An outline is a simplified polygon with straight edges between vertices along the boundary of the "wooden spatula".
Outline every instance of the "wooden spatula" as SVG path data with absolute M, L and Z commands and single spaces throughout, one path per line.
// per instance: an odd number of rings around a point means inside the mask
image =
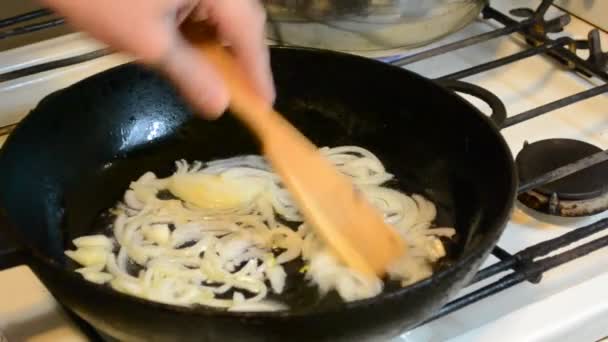
M 390 263 L 405 252 L 405 245 L 399 235 L 385 224 L 381 215 L 355 188 L 351 181 L 334 167 L 318 150 L 314 145 L 285 119 L 266 104 L 252 89 L 242 70 L 229 51 L 218 42 L 206 27 L 200 24 L 188 23 L 181 28 L 184 35 L 220 72 L 224 78 L 231 95 L 230 111 L 249 127 L 260 139 L 264 155 L 281 178 L 306 220 L 324 240 L 337 257 L 343 261 L 347 266 L 365 274 L 382 276 Z

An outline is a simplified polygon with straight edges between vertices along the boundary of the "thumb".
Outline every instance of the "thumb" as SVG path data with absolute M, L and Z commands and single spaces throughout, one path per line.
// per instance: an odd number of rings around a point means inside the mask
M 179 35 L 167 53 L 160 64 L 160 68 L 173 82 L 182 94 L 203 117 L 210 119 L 216 119 L 226 110 L 229 104 L 229 93 L 223 80 L 213 66 L 205 59 L 204 55 L 191 46 Z

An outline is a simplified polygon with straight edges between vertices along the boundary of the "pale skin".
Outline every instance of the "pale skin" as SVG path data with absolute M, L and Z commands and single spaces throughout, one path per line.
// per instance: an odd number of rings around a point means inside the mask
M 65 17 L 71 25 L 116 49 L 133 55 L 142 63 L 159 69 L 168 77 L 201 115 L 211 119 L 216 118 L 225 111 L 229 103 L 230 96 L 218 73 L 180 34 L 179 25 L 185 20 L 202 21 L 214 27 L 221 40 L 228 44 L 258 93 L 270 103 L 274 100 L 275 93 L 269 61 L 269 52 L 264 39 L 265 11 L 258 0 L 98 0 L 92 1 L 70 0 L 42 0 L 45 4 Z

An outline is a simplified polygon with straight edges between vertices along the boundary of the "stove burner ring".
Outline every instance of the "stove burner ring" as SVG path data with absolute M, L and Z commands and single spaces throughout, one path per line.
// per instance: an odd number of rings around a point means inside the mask
M 586 200 L 560 200 L 556 194 L 549 196 L 543 194 L 535 191 L 529 191 L 519 195 L 518 200 L 525 205 L 530 208 L 543 213 L 563 217 L 578 217 L 595 215 L 608 209 L 608 193 L 605 194 L 599 197 Z
M 579 217 L 593 215 L 608 210 L 608 162 L 604 162 L 553 182 L 546 184 L 535 189 L 519 195 L 518 200 L 529 208 L 551 215 L 567 217 Z M 577 161 L 580 159 L 603 150 L 586 142 L 569 139 L 548 139 L 535 142 L 530 144 L 526 142 L 522 150 L 517 156 L 516 161 L 520 182 L 524 183 L 555 169 Z

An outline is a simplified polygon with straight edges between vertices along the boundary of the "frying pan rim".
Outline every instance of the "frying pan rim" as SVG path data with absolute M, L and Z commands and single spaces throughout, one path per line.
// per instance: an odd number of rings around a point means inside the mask
M 206 306 L 185 307 L 157 302 L 125 294 L 105 286 L 86 281 L 81 275 L 60 265 L 57 261 L 47 256 L 25 239 L 21 239 L 24 246 L 31 256 L 46 265 L 70 278 L 95 291 L 101 291 L 111 296 L 136 304 L 148 306 L 175 314 L 203 317 L 214 317 L 244 319 L 276 319 L 280 320 L 321 314 L 325 314 L 361 308 L 374 304 L 392 300 L 418 288 L 429 286 L 434 282 L 440 281 L 451 273 L 460 269 L 489 253 L 502 234 L 514 205 L 517 183 L 518 182 L 512 153 L 504 137 L 497 126 L 477 108 L 451 90 L 432 80 L 409 70 L 379 61 L 348 53 L 315 48 L 283 46 L 271 46 L 270 50 L 303 52 L 309 54 L 323 55 L 335 58 L 342 58 L 359 59 L 378 68 L 384 68 L 394 72 L 401 73 L 419 82 L 430 83 L 440 91 L 445 98 L 450 98 L 469 108 L 472 115 L 477 115 L 498 140 L 499 147 L 503 150 L 505 158 L 509 159 L 511 165 L 508 177 L 510 188 L 507 198 L 498 215 L 494 219 L 494 226 L 499 226 L 483 239 L 491 242 L 486 251 L 474 248 L 464 252 L 459 259 L 444 269 L 437 271 L 427 278 L 389 293 L 384 293 L 373 297 L 340 304 L 325 308 L 298 311 L 248 312 L 229 311 Z M 129 62 L 105 70 L 87 77 L 44 97 L 30 113 L 35 112 L 42 101 L 54 94 L 65 90 L 77 87 L 86 82 L 93 82 L 95 78 L 112 73 L 120 73 L 124 69 L 143 67 L 135 62 Z M 26 120 L 22 120 L 17 126 L 14 133 L 18 132 L 21 125 Z M 10 145 L 10 135 L 5 144 Z

